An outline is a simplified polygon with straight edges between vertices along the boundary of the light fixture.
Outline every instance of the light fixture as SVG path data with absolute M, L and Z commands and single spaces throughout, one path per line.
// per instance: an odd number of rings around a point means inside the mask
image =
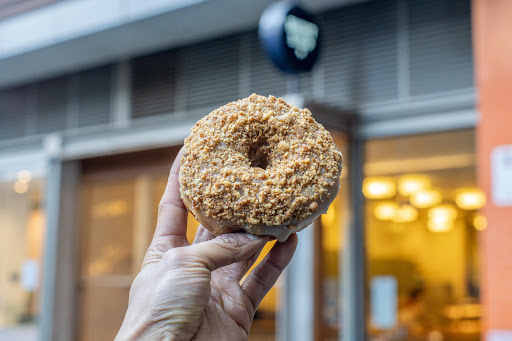
M 398 208 L 398 204 L 396 202 L 392 201 L 385 201 L 377 204 L 374 210 L 374 214 L 377 219 L 384 221 L 388 221 L 392 220 L 395 216 L 396 212 Z
M 449 231 L 454 228 L 454 223 L 458 215 L 456 207 L 452 205 L 444 204 L 446 205 L 440 205 L 430 209 L 428 215 L 429 219 L 427 225 L 428 229 L 432 232 L 445 232 Z
M 428 178 L 424 176 L 418 175 L 406 175 L 399 178 L 398 183 L 398 190 L 399 194 L 405 196 L 409 196 L 417 192 L 430 188 L 430 182 Z
M 417 219 L 418 215 L 418 213 L 417 209 L 409 205 L 403 205 L 399 207 L 398 207 L 392 220 L 395 222 L 400 223 L 406 223 L 411 222 Z
M 22 170 L 17 173 L 17 175 L 18 181 L 23 183 L 27 183 L 31 181 L 32 177 L 30 171 L 26 170 Z
M 396 187 L 394 181 L 388 178 L 383 178 L 371 177 L 373 178 L 368 178 L 363 181 L 363 193 L 366 198 L 373 199 L 386 199 L 394 197 L 396 193 Z
M 440 192 L 435 190 L 422 190 L 415 193 L 410 197 L 410 201 L 412 205 L 418 208 L 429 208 L 436 205 L 440 204 L 442 201 L 442 196 Z
M 427 224 L 428 229 L 432 232 L 446 232 L 451 230 L 454 226 L 454 222 L 453 220 L 433 219 L 429 219 L 429 220 Z
M 484 215 L 477 213 L 479 214 L 476 214 L 473 220 L 473 224 L 476 230 L 481 231 L 485 230 L 487 227 L 487 219 Z
M 468 189 L 461 192 L 456 196 L 455 201 L 458 207 L 462 209 L 469 210 L 475 210 L 479 209 L 485 205 L 486 201 L 486 196 L 481 190 L 477 189 Z
M 457 213 L 457 209 L 452 205 L 444 204 L 446 205 L 441 205 L 434 207 L 429 210 L 428 216 L 430 220 L 443 221 L 452 221 L 456 219 L 458 214 Z
M 15 192 L 21 194 L 27 192 L 29 186 L 28 183 L 24 182 L 22 182 L 19 180 L 15 182 L 13 186 Z

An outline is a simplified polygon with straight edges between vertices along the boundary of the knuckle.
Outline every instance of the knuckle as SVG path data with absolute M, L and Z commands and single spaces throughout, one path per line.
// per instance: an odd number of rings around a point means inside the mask
M 165 253 L 162 258 L 162 262 L 167 265 L 174 265 L 181 264 L 185 262 L 187 258 L 187 254 L 185 250 L 182 248 L 174 248 L 165 252 Z
M 268 259 L 268 264 L 273 270 L 279 274 L 285 270 L 286 264 L 284 264 L 277 259 L 271 258 Z
M 160 216 L 165 209 L 167 205 L 161 202 L 160 202 L 158 206 L 158 216 Z
M 229 234 L 225 234 L 220 236 L 216 238 L 223 246 L 227 248 L 238 249 L 242 246 L 246 244 L 247 244 L 247 240 L 241 240 L 243 239 L 239 234 L 231 233 Z

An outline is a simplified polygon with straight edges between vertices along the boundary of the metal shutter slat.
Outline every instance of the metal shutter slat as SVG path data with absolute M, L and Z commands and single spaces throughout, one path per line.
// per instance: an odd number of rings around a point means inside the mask
M 396 1 L 378 1 L 342 8 L 320 16 L 320 25 L 324 29 L 323 42 L 324 50 L 320 62 L 325 70 L 325 96 L 328 103 L 344 107 L 357 107 L 361 105 L 379 101 L 396 99 L 398 95 L 397 74 L 398 62 L 396 48 Z
M 174 50 L 137 58 L 132 61 L 132 118 L 138 118 L 173 112 L 175 107 L 176 84 L 176 55 Z
M 111 105 L 112 66 L 106 66 L 99 68 L 82 72 L 78 74 L 79 79 L 78 110 L 78 126 L 81 127 L 102 124 L 109 122 L 109 116 Z
M 419 0 L 408 3 L 409 26 L 410 68 L 411 95 L 423 95 L 473 87 L 473 67 L 471 37 L 470 1 L 426 0 Z
M 68 77 L 61 77 L 39 82 L 36 86 L 36 133 L 49 133 L 66 130 L 67 125 L 67 101 L 69 96 Z
M 229 36 L 193 46 L 180 49 L 180 70 L 183 76 L 184 86 L 185 105 L 186 109 L 205 108 L 213 108 L 238 99 L 239 95 L 239 78 L 240 64 L 239 51 L 240 41 L 238 36 Z
M 25 125 L 28 113 L 28 87 L 21 87 L 19 88 L 9 89 L 0 92 L 0 139 L 7 139 L 19 137 L 25 135 Z

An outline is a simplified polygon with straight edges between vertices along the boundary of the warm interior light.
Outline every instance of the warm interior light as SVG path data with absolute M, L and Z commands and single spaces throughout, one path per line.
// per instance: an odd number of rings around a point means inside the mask
M 321 216 L 321 220 L 324 226 L 331 226 L 335 225 L 336 219 L 335 205 L 331 204 L 328 209 L 328 210 L 325 214 Z
M 480 214 L 476 214 L 473 220 L 473 224 L 476 230 L 481 231 L 485 230 L 487 227 L 487 219 L 484 215 Z
M 127 202 L 123 200 L 116 200 L 114 201 L 104 202 L 96 204 L 93 208 L 93 216 L 98 217 L 113 217 L 121 215 L 125 213 L 128 208 Z
M 28 183 L 32 179 L 32 175 L 31 175 L 30 171 L 26 170 L 22 170 L 17 173 L 17 175 L 18 181 L 24 183 Z
M 323 228 L 322 237 L 322 243 L 324 250 L 329 251 L 335 252 L 339 252 L 341 239 L 340 220 L 338 208 L 340 204 L 340 197 L 337 197 L 329 207 L 327 213 L 321 216 L 322 230 Z
M 409 205 L 403 205 L 399 207 L 398 207 L 395 214 L 393 221 L 399 223 L 406 223 L 411 222 L 417 219 L 418 215 L 418 210 L 413 207 Z
M 390 201 L 385 201 L 376 205 L 374 212 L 375 217 L 380 220 L 387 221 L 392 220 L 395 216 L 398 206 L 396 202 Z
M 485 194 L 481 190 L 477 189 L 468 189 L 458 194 L 455 199 L 457 206 L 463 209 L 468 210 L 474 210 L 479 209 L 485 205 L 486 201 Z
M 430 187 L 430 182 L 428 178 L 424 176 L 416 175 L 407 175 L 399 178 L 398 184 L 398 191 L 401 195 L 405 196 L 409 196 L 415 193 L 426 189 Z
M 432 219 L 429 219 L 428 223 L 427 224 L 428 229 L 432 232 L 446 232 L 451 230 L 454 226 L 454 221 L 452 220 Z
M 440 204 L 442 201 L 442 196 L 440 192 L 435 190 L 422 190 L 415 193 L 410 197 L 410 201 L 412 205 L 418 208 L 429 208 L 436 205 Z
M 456 219 L 457 217 L 457 209 L 452 205 L 441 205 L 430 209 L 428 215 L 430 220 L 443 221 L 452 221 Z
M 394 181 L 390 179 L 386 178 L 366 178 L 363 183 L 363 193 L 367 198 L 372 199 L 383 199 L 392 198 L 396 193 L 396 187 Z
M 15 192 L 21 194 L 27 192 L 29 186 L 28 183 L 24 182 L 22 182 L 18 180 L 18 181 L 15 182 L 13 186 Z
M 451 230 L 454 226 L 454 222 L 457 217 L 457 209 L 452 205 L 441 205 L 430 209 L 428 215 L 429 219 L 427 225 L 428 229 L 433 232 L 446 232 Z

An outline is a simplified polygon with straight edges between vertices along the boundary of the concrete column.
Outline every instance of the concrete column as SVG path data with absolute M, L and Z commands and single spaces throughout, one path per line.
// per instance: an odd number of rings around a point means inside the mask
M 342 254 L 341 265 L 341 331 L 338 339 L 345 341 L 365 341 L 365 266 L 365 239 L 363 219 L 363 207 L 364 203 L 361 189 L 362 187 L 363 175 L 362 173 L 364 157 L 364 142 L 359 139 L 355 138 L 351 140 L 350 153 L 350 214 L 350 220 L 344 234 L 345 246 Z

